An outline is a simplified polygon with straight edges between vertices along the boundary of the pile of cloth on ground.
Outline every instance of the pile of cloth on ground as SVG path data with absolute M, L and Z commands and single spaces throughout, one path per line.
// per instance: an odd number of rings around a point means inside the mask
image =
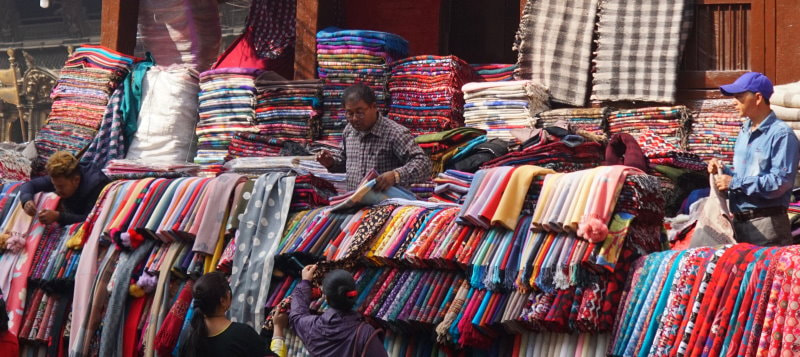
M 388 83 L 388 87 L 391 98 L 391 103 L 387 117 L 409 128 L 414 136 L 437 132 L 457 127 L 463 126 L 463 118 L 464 96 L 461 87 L 472 80 L 473 74 L 471 68 L 467 63 L 455 56 L 415 56 L 396 61 L 391 64 L 391 77 Z
M 778 118 L 786 122 L 800 138 L 800 81 L 787 84 L 774 86 L 774 92 L 770 100 L 771 108 L 775 113 Z
M 238 132 L 255 132 L 259 130 L 254 126 L 255 120 L 255 101 L 256 89 L 254 80 L 259 71 L 243 68 L 225 68 L 207 71 L 200 74 L 199 115 L 200 119 L 196 131 L 198 139 L 198 152 L 194 163 L 210 166 L 211 171 L 223 164 L 228 153 L 228 148 L 231 142 Z
M 321 113 L 322 97 L 322 82 L 318 80 L 294 81 L 281 81 L 265 80 L 260 77 L 255 80 L 257 91 L 255 114 L 255 121 L 257 132 L 238 132 L 232 140 L 228 149 L 228 159 L 240 157 L 278 156 L 286 146 L 296 145 L 307 147 L 319 134 L 319 117 Z M 289 156 L 298 155 L 290 152 Z
M 510 132 L 515 129 L 525 129 L 534 127 L 533 116 L 538 113 L 549 109 L 549 98 L 545 88 L 530 81 L 507 81 L 503 82 L 475 82 L 464 85 L 462 89 L 464 93 L 465 102 L 464 109 L 465 126 L 487 130 L 487 138 L 491 139 L 498 138 L 510 141 L 516 140 Z
M 514 80 L 514 71 L 517 69 L 516 64 L 470 64 L 475 75 L 476 81 L 485 82 L 508 81 Z
M 688 138 L 688 151 L 698 155 L 702 159 L 706 161 L 715 158 L 720 160 L 729 165 L 732 164 L 735 142 L 745 118 L 741 118 L 730 99 L 708 99 L 689 104 L 692 109 L 692 128 Z
M 111 96 L 129 72 L 136 58 L 109 50 L 100 46 L 85 45 L 75 50 L 67 60 L 60 73 L 60 77 L 51 95 L 53 103 L 49 116 L 44 126 L 39 132 L 35 140 L 38 157 L 34 164 L 37 172 L 42 171 L 48 158 L 57 151 L 66 151 L 78 157 L 90 145 L 101 126 Z
M 322 118 L 321 143 L 333 147 L 339 146 L 342 140 L 341 134 L 346 124 L 341 98 L 343 91 L 352 84 L 363 83 L 369 86 L 375 91 L 378 109 L 382 114 L 388 110 L 389 94 L 386 86 L 390 73 L 389 62 L 408 56 L 408 42 L 400 36 L 384 32 L 355 30 L 343 30 L 336 28 L 327 28 L 317 33 L 317 51 L 318 77 L 324 81 L 323 98 L 324 113 Z
M 557 109 L 541 112 L 536 115 L 537 123 L 537 127 L 547 127 L 555 125 L 560 121 L 565 121 L 569 124 L 573 131 L 581 130 L 590 133 L 599 137 L 605 137 L 605 127 L 606 119 L 611 110 L 607 107 L 601 108 L 569 108 Z

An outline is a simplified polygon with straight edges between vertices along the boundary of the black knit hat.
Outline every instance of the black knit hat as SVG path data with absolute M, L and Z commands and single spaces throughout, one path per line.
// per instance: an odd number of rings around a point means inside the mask
M 340 310 L 351 310 L 353 307 L 357 298 L 357 294 L 355 282 L 352 274 L 344 270 L 338 269 L 327 273 L 323 281 L 322 287 L 328 303 L 331 307 Z

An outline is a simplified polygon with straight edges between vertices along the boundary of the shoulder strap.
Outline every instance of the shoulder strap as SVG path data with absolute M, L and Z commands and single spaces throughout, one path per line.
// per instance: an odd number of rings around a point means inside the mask
M 355 333 L 353 340 L 352 351 L 352 357 L 358 357 L 357 350 L 358 335 L 364 324 L 364 322 L 361 322 L 358 326 Z

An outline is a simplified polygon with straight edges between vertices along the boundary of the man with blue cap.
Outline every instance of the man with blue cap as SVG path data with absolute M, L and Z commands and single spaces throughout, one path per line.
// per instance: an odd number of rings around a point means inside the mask
M 755 72 L 750 72 L 743 75 L 733 83 L 719 87 L 723 95 L 734 97 L 737 110 L 741 116 L 746 117 L 736 141 L 734 151 L 733 168 L 726 167 L 718 160 L 712 159 L 708 167 L 709 173 L 717 175 L 715 182 L 720 191 L 727 191 L 730 209 L 733 214 L 736 241 L 765 246 L 775 246 L 790 245 L 792 241 L 787 210 L 791 197 L 791 193 L 797 172 L 800 149 L 797 138 L 789 126 L 778 118 L 770 108 L 769 100 L 773 92 L 773 85 L 765 75 Z

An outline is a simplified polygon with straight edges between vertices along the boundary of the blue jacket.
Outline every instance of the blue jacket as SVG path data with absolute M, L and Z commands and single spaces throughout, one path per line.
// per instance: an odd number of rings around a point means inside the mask
M 62 208 L 58 222 L 62 225 L 68 225 L 84 221 L 92 209 L 98 197 L 105 186 L 110 180 L 101 170 L 94 167 L 89 163 L 80 163 L 79 168 L 81 179 L 79 186 L 73 196 L 60 199 L 60 205 Z M 55 189 L 49 176 L 42 176 L 34 179 L 24 184 L 20 189 L 20 202 L 24 203 L 33 200 L 35 194 L 42 192 L 54 192 Z

